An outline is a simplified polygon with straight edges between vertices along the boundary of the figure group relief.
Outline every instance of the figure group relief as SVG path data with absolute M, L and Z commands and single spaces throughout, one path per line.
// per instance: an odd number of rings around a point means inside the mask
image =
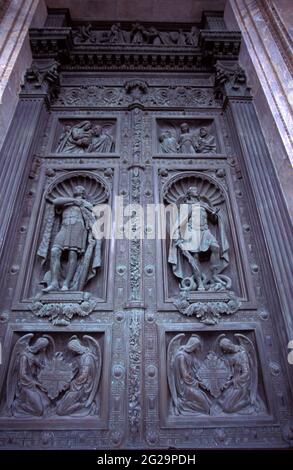
M 71 416 L 72 417 L 97 416 L 100 412 L 100 404 L 98 398 L 98 392 L 102 367 L 102 355 L 99 340 L 89 335 L 78 336 L 74 335 L 67 340 L 61 350 L 56 350 L 54 336 L 50 334 L 39 335 L 30 333 L 18 338 L 12 351 L 8 370 L 6 392 L 6 401 L 2 408 L 3 415 L 19 418 L 46 418 Z
M 158 143 L 159 145 L 159 152 L 163 154 L 173 154 L 171 153 L 180 154 L 213 154 L 217 152 L 216 138 L 215 138 L 208 126 L 202 126 L 198 128 L 192 128 L 188 122 L 183 122 L 179 125 L 168 123 L 162 125 L 159 131 Z
M 153 26 L 147 27 L 139 23 L 133 23 L 130 28 L 125 28 L 119 23 L 113 24 L 108 31 L 104 30 L 95 30 L 90 23 L 81 26 L 73 32 L 74 42 L 77 45 L 89 44 L 114 45 L 154 46 L 185 47 L 197 47 L 199 30 L 195 25 L 190 27 L 188 31 L 181 28 L 174 31 L 163 31 Z
M 241 333 L 236 333 L 232 336 L 223 333 L 216 338 L 212 344 L 209 340 L 205 345 L 205 335 L 195 334 L 189 335 L 181 333 L 172 338 L 168 346 L 167 357 L 167 373 L 169 390 L 171 397 L 171 415 L 184 416 L 188 415 L 203 416 L 254 416 L 266 413 L 266 406 L 259 390 L 258 367 L 257 353 L 252 339 Z
M 65 124 L 62 131 L 57 144 L 56 151 L 58 153 L 70 154 L 81 153 L 111 153 L 115 151 L 115 147 L 114 128 L 113 124 L 94 123 L 89 120 L 84 120 L 75 124 Z

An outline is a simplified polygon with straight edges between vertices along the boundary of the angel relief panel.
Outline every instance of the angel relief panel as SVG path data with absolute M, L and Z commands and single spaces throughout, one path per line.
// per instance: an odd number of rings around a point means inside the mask
M 65 417 L 78 418 L 92 418 L 97 424 L 97 419 L 105 419 L 107 411 L 102 405 L 106 398 L 107 377 L 105 373 L 104 362 L 108 353 L 105 349 L 105 342 L 104 333 L 100 332 L 76 333 L 58 333 L 53 331 L 48 334 L 40 332 L 32 333 L 25 333 L 15 332 L 13 336 L 14 340 L 6 373 L 6 384 L 2 391 L 0 421 L 8 418 L 38 420 L 42 426 L 46 426 L 52 418 L 57 421 Z
M 272 411 L 269 407 L 268 387 L 264 378 L 260 372 L 260 357 L 254 330 L 204 331 L 199 331 L 161 332 L 164 351 L 160 351 L 162 355 L 162 370 L 166 375 L 162 377 L 162 390 L 161 399 L 165 424 L 174 426 L 179 425 L 182 417 L 182 424 L 194 424 L 194 419 L 204 420 L 211 423 L 228 417 L 236 422 L 242 418 L 264 420 L 270 419 Z
M 58 123 L 52 149 L 53 153 L 72 154 L 82 154 L 86 153 L 90 154 L 111 153 L 117 151 L 116 134 L 116 122 L 112 119 L 107 120 L 85 119 L 81 120 L 73 119 L 61 119 Z
M 216 324 L 222 314 L 233 314 L 239 309 L 241 303 L 240 299 L 247 298 L 246 285 L 240 261 L 239 242 L 235 236 L 234 222 L 230 203 L 224 185 L 207 172 L 184 171 L 172 177 L 163 178 L 161 196 L 165 206 L 165 225 L 161 230 L 165 230 L 166 236 L 161 245 L 163 254 L 165 302 L 172 302 L 181 313 L 188 316 L 194 315 L 199 320 L 207 324 Z M 223 177 L 225 172 L 221 169 Z
M 216 129 L 213 120 L 208 119 L 196 120 L 184 119 L 169 120 L 165 119 L 157 119 L 157 147 L 156 151 L 160 154 L 213 154 L 220 153 L 220 147 L 216 137 Z

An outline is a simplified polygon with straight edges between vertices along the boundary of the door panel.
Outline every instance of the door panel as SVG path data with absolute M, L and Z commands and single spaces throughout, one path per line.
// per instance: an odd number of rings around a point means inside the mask
M 182 72 L 175 75 L 139 73 L 134 77 L 128 73 L 69 72 L 63 71 L 59 98 L 53 103 L 33 161 L 16 230 L 3 304 L 10 319 L 3 326 L 5 364 L 2 368 L 1 426 L 14 447 L 90 448 L 177 447 L 281 447 L 285 445 L 279 426 L 286 421 L 289 409 L 287 381 L 275 325 L 279 313 L 268 301 L 267 287 L 275 289 L 268 259 L 261 260 L 255 240 L 264 241 L 260 226 L 252 222 L 251 213 L 257 209 L 241 168 L 242 157 L 233 146 L 233 129 L 226 119 L 221 101 L 215 98 L 212 73 L 188 75 Z M 166 215 L 166 237 L 162 237 L 166 206 L 193 203 L 199 208 L 202 226 L 199 242 L 183 254 L 178 242 L 179 236 L 172 238 L 173 226 Z M 106 204 L 110 221 L 109 235 L 100 240 L 93 236 L 90 205 Z M 80 196 L 76 187 L 84 187 L 85 196 Z M 57 271 L 58 287 L 52 286 Z M 269 271 L 270 283 L 263 280 Z M 10 445 L 3 436 L 3 447 Z

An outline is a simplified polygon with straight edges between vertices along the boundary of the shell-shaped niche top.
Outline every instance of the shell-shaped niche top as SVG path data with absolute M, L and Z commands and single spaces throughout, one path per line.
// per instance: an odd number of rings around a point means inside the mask
M 163 185 L 162 192 L 164 201 L 170 204 L 180 204 L 182 201 L 188 189 L 192 187 L 196 187 L 201 198 L 206 198 L 214 207 L 225 201 L 224 189 L 219 186 L 214 180 L 213 178 L 205 174 L 196 172 L 188 173 L 186 172 L 169 180 Z
M 60 178 L 49 186 L 47 193 L 47 200 L 52 201 L 58 197 L 72 197 L 75 186 L 83 186 L 85 189 L 86 199 L 94 205 L 108 201 L 110 196 L 110 190 L 106 182 L 102 178 L 95 174 L 88 172 L 71 172 L 71 173 Z

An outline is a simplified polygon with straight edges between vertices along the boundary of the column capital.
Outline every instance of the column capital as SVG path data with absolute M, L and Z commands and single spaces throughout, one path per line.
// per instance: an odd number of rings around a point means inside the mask
M 45 99 L 48 105 L 54 101 L 58 96 L 60 89 L 60 77 L 59 73 L 60 67 L 60 63 L 54 59 L 44 60 L 34 61 L 31 67 L 26 70 L 24 81 L 20 95 L 20 98 L 41 98 Z
M 251 100 L 252 98 L 250 91 L 250 88 L 247 84 L 247 80 L 245 72 L 243 68 L 239 65 L 238 61 L 220 61 L 218 60 L 215 65 L 215 94 L 217 99 L 234 98 L 240 99 Z

